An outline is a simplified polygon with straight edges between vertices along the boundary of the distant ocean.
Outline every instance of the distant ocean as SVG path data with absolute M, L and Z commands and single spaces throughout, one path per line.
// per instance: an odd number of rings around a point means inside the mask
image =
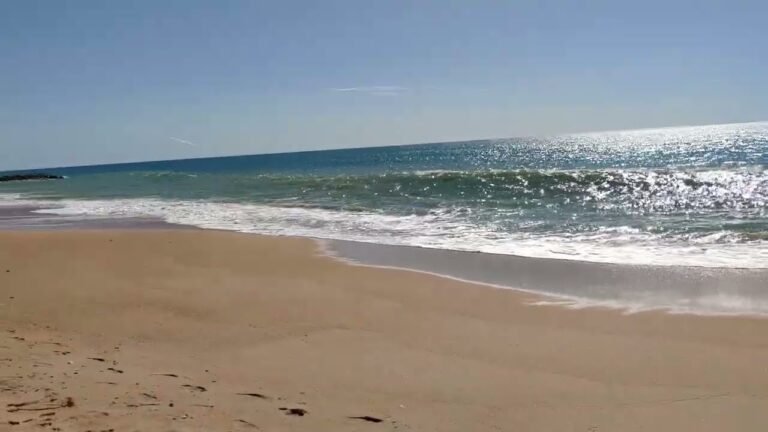
M 199 227 L 278 235 L 294 235 L 377 243 L 598 262 L 719 267 L 768 268 L 768 122 L 566 135 L 548 138 L 521 138 L 139 163 L 34 170 L 65 175 L 67 179 L 0 183 L 0 205 L 28 204 L 45 208 L 39 212 L 77 217 L 151 217 Z

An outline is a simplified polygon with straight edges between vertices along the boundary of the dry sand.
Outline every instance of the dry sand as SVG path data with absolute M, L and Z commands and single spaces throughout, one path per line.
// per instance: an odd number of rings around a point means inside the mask
M 628 315 L 606 310 L 578 310 L 526 305 L 534 297 L 513 291 L 473 285 L 412 272 L 351 266 L 317 254 L 316 244 L 307 239 L 273 238 L 207 231 L 143 231 L 0 232 L 0 430 L 121 431 L 369 431 L 764 431 L 768 429 L 768 319 L 679 316 L 656 313 Z

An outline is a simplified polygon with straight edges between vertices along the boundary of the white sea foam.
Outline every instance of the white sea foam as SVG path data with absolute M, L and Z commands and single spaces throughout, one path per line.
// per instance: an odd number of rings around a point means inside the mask
M 66 200 L 56 202 L 59 207 L 40 209 L 39 213 L 73 216 L 132 217 L 154 217 L 173 223 L 205 228 L 274 235 L 288 235 L 456 250 L 609 263 L 700 266 L 705 267 L 768 268 L 768 242 L 761 240 L 746 243 L 740 242 L 668 241 L 652 234 L 627 227 L 608 228 L 594 232 L 560 236 L 496 231 L 463 222 L 459 219 L 440 213 L 400 216 L 369 212 L 347 212 L 334 210 L 302 207 L 282 207 L 259 204 L 229 203 L 198 201 L 176 201 L 153 199 L 116 199 L 112 200 Z M 15 203 L 41 204 L 41 202 L 13 199 Z M 730 233 L 724 232 L 719 235 L 725 239 Z
M 552 298 L 530 302 L 535 306 L 557 306 L 572 309 L 604 308 L 621 310 L 628 314 L 632 314 L 653 311 L 661 311 L 673 314 L 687 314 L 711 316 L 745 316 L 764 317 L 768 316 L 768 302 L 741 296 L 711 296 L 693 299 L 670 299 L 661 295 L 640 301 L 633 301 L 624 299 L 606 300 L 598 300 L 589 298 L 556 294 L 546 294 Z
M 23 194 L 13 193 L 0 193 L 0 206 L 4 207 L 8 207 L 24 205 L 24 203 L 28 203 L 31 201 L 24 199 Z

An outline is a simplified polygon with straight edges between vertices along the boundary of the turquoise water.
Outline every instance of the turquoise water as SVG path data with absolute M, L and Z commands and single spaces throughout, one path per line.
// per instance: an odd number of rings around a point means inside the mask
M 768 122 L 568 135 L 549 138 L 521 138 L 405 146 L 49 169 L 44 171 L 66 175 L 68 179 L 0 184 L 0 199 L 5 205 L 27 203 L 46 207 L 45 212 L 89 217 L 150 216 L 195 226 L 280 235 L 296 235 L 450 249 L 605 262 L 722 267 L 768 267 Z

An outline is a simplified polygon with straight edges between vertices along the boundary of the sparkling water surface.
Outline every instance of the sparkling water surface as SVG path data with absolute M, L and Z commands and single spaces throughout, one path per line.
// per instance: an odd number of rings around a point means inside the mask
M 369 242 L 614 263 L 768 268 L 768 122 L 566 135 L 548 138 L 519 138 L 388 147 L 48 169 L 43 171 L 67 175 L 67 180 L 0 183 L 0 205 L 30 204 L 46 207 L 42 212 L 89 216 L 151 216 L 195 226 L 268 234 L 297 235 Z

